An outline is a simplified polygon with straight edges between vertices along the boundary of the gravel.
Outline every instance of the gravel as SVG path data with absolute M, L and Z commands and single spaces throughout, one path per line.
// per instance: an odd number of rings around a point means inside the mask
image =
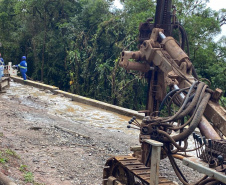
M 27 91 L 23 89 L 24 92 L 23 97 L 15 94 L 20 92 L 7 92 L 0 96 L 0 113 L 1 117 L 0 121 L 1 135 L 1 150 L 9 149 L 15 151 L 19 158 L 13 160 L 9 160 L 7 164 L 5 164 L 6 168 L 2 166 L 1 169 L 6 169 L 5 173 L 19 185 L 30 183 L 25 182 L 24 173 L 28 172 L 32 172 L 34 178 L 34 182 L 41 184 L 52 185 L 97 185 L 102 184 L 103 168 L 107 159 L 113 156 L 130 154 L 129 146 L 139 145 L 138 136 L 136 136 L 122 132 L 119 130 L 113 130 L 102 127 L 96 127 L 92 125 L 75 122 L 71 119 L 67 119 L 68 112 L 58 115 L 48 114 L 50 107 L 49 100 L 42 100 L 33 96 L 29 89 Z M 163 159 L 160 165 L 160 174 L 167 177 L 171 180 L 177 181 L 180 184 L 170 164 L 168 159 Z M 180 161 L 177 162 L 187 178 L 191 183 L 198 180 L 202 175 L 182 165 Z M 26 165 L 26 172 L 20 170 L 21 165 Z M 21 89 L 18 86 L 18 91 Z

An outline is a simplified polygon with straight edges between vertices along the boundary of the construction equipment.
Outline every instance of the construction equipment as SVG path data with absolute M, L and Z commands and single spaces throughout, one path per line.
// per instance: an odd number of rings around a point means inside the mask
M 177 22 L 175 14 L 175 10 L 171 14 L 172 0 L 157 0 L 155 19 L 154 23 L 150 23 L 154 19 L 149 19 L 144 23 L 140 25 L 139 47 L 139 51 L 123 51 L 121 57 L 120 66 L 128 70 L 135 70 L 144 72 L 148 83 L 148 98 L 146 106 L 145 116 L 140 124 L 134 116 L 128 123 L 141 130 L 139 140 L 142 146 L 131 149 L 134 153 L 133 156 L 119 156 L 109 159 L 106 163 L 103 174 L 103 185 L 134 185 L 149 184 L 153 185 L 162 184 L 174 184 L 176 183 L 159 176 L 159 160 L 168 157 L 171 164 L 179 180 L 184 184 L 188 185 L 189 183 L 175 162 L 175 158 L 182 160 L 184 164 L 206 175 L 203 179 L 197 180 L 197 184 L 222 184 L 226 183 L 226 166 L 224 162 L 226 161 L 226 141 L 224 138 L 226 135 L 226 112 L 218 103 L 223 91 L 219 89 L 213 91 L 204 83 L 199 80 L 194 68 L 189 58 L 189 47 L 186 33 L 182 25 Z M 195 142 L 195 149 L 197 153 L 197 157 L 191 157 L 187 156 L 189 143 L 188 138 L 193 135 Z M 171 36 L 173 29 L 179 29 L 182 39 L 179 43 Z M 199 136 L 196 132 L 198 128 L 200 132 Z M 167 111 L 167 116 L 162 114 Z M 168 93 L 166 89 L 170 89 Z

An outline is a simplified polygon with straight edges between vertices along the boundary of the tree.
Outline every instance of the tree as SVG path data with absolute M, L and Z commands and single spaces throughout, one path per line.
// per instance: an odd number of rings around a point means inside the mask
M 112 0 L 80 0 L 76 1 L 72 0 L 27 0 L 23 1 L 13 0 L 2 0 L 0 3 L 0 40 L 3 46 L 1 49 L 6 61 L 11 61 L 17 65 L 21 56 L 26 55 L 28 59 L 28 76 L 48 84 L 57 86 L 61 89 L 99 100 L 137 110 L 145 108 L 147 83 L 145 82 L 144 74 L 132 71 L 128 72 L 118 66 L 122 50 L 128 50 L 132 51 L 137 50 L 140 23 L 155 15 L 155 0 L 125 0 L 122 2 L 124 6 L 123 10 L 111 9 Z M 220 32 L 220 28 L 225 22 L 225 8 L 217 12 L 206 7 L 206 1 L 197 0 L 175 0 L 174 3 L 177 8 L 177 17 L 179 22 L 184 25 L 189 38 L 190 50 L 190 57 L 201 78 L 208 78 L 211 82 L 211 88 L 221 87 L 225 92 L 225 81 L 224 77 L 225 61 L 225 37 L 217 43 L 213 40 L 214 35 Z M 217 67 L 221 66 L 220 71 Z M 177 34 L 177 30 L 173 33 Z

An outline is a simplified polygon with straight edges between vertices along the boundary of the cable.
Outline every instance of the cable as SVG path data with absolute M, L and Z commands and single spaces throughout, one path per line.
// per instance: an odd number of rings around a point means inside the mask
M 190 95 L 194 87 L 198 82 L 199 81 L 195 81 L 195 83 L 194 81 L 190 88 L 186 97 L 185 98 L 185 99 L 182 105 L 179 110 L 178 110 L 176 114 L 175 114 L 171 117 L 169 118 L 171 119 L 167 119 L 163 121 L 166 122 L 168 122 L 174 120 L 183 110 L 188 101 Z
M 214 181 L 215 183 L 216 179 L 212 177 L 211 177 L 209 178 L 208 178 L 200 182 L 198 185 L 205 185 L 210 182 Z
M 190 185 L 186 179 L 183 174 L 180 170 L 174 159 L 171 154 L 169 154 L 166 150 L 167 155 L 174 170 L 177 176 L 181 182 L 185 185 Z
M 183 109 L 183 112 L 174 119 L 179 119 L 190 113 L 197 103 L 200 96 L 201 91 L 205 84 L 201 82 L 201 84 L 200 82 L 195 93 L 195 95 L 192 101 L 184 111 Z
M 173 136 L 173 138 L 176 142 L 180 140 L 182 140 L 188 137 L 195 129 L 198 125 L 201 120 L 203 114 L 205 110 L 207 104 L 211 96 L 212 95 L 208 93 L 204 93 L 200 94 L 205 97 L 199 98 L 201 99 L 199 105 L 198 107 L 197 105 L 197 111 L 196 109 L 194 117 L 191 123 L 189 128 L 182 133 L 175 136 Z M 202 90 L 205 92 L 205 88 Z
M 159 110 L 158 116 L 160 116 L 161 111 L 165 103 L 165 102 L 167 99 L 169 97 L 176 92 L 180 90 L 181 89 L 175 89 L 171 91 L 164 97 L 164 98 L 160 105 Z

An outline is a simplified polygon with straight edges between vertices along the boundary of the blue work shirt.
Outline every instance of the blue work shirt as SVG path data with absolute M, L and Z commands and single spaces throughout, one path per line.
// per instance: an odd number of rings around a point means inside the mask
M 21 64 L 18 64 L 18 67 L 20 67 L 20 71 L 23 72 L 27 72 L 27 62 L 24 60 L 19 63 Z
M 3 58 L 0 57 L 0 64 L 3 65 L 4 65 L 4 61 Z

